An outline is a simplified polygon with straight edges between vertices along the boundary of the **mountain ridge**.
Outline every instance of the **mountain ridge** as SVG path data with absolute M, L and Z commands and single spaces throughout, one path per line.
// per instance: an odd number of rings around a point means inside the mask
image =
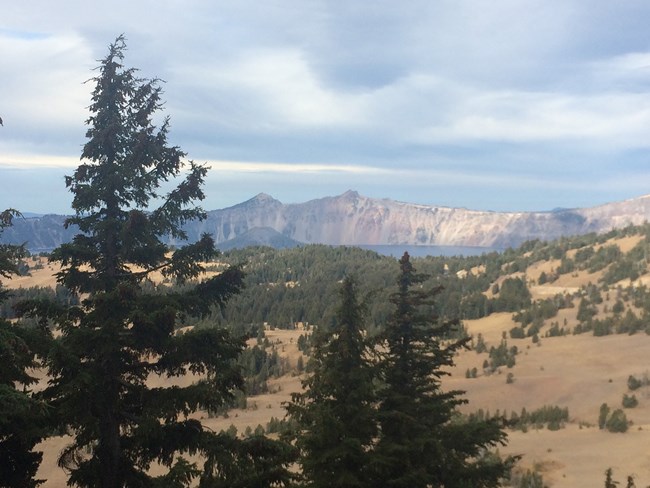
M 202 223 L 202 229 L 213 234 L 217 242 L 230 239 L 255 227 L 268 227 L 299 242 L 338 245 L 406 245 L 498 247 L 512 247 L 532 239 L 550 239 L 593 232 L 602 232 L 632 224 L 638 225 L 650 219 L 650 195 L 583 209 L 579 208 L 537 212 L 499 212 L 409 203 L 386 199 L 376 199 L 363 196 L 355 191 L 350 190 L 340 195 L 320 198 L 301 203 L 284 204 L 273 198 L 271 206 L 260 206 L 255 198 L 236 206 L 208 212 L 208 219 Z
M 185 227 L 190 243 L 205 233 L 210 233 L 218 244 L 244 237 L 241 242 L 255 243 L 255 235 L 262 236 L 260 244 L 268 243 L 270 230 L 292 242 L 337 245 L 393 245 L 464 246 L 494 248 L 515 247 L 526 241 L 534 239 L 548 240 L 593 232 L 600 233 L 630 225 L 639 225 L 650 220 L 650 194 L 591 207 L 532 212 L 500 212 L 402 202 L 386 198 L 378 199 L 364 196 L 352 189 L 340 195 L 323 197 L 300 203 L 285 204 L 266 193 L 260 193 L 241 203 L 221 209 L 208 211 L 206 220 L 189 222 Z M 13 226 L 5 230 L 1 240 L 8 243 L 27 243 L 27 247 L 33 251 L 53 249 L 64 242 L 68 242 L 77 231 L 73 228 L 63 229 L 64 216 L 46 215 L 39 217 L 15 219 Z M 168 243 L 178 245 L 184 244 L 170 238 Z M 266 229 L 261 233 L 254 233 L 253 229 Z

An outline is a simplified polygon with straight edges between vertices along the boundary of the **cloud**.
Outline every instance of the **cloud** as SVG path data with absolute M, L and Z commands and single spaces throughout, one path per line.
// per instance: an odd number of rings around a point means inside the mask
M 343 185 L 370 188 L 371 182 L 387 196 L 416 187 L 422 199 L 443 194 L 445 184 L 453 185 L 458 199 L 478 196 L 481 183 L 499 198 L 529 198 L 514 187 L 532 188 L 544 197 L 543 185 L 559 184 L 568 194 L 570 185 L 584 196 L 614 174 L 621 175 L 616 191 L 624 192 L 625 184 L 645 184 L 650 114 L 650 57 L 646 20 L 650 14 L 648 2 L 527 1 L 415 0 L 406 5 L 380 0 L 369 5 L 339 0 L 276 1 L 272 2 L 189 0 L 185 2 L 105 2 L 90 9 L 81 0 L 35 1 L 15 4 L 3 11 L 4 30 L 0 30 L 0 93 L 5 94 L 0 111 L 6 126 L 0 129 L 0 166 L 9 167 L 75 167 L 83 144 L 91 84 L 84 84 L 116 35 L 124 32 L 128 39 L 125 65 L 139 67 L 141 76 L 165 78 L 165 114 L 172 116 L 170 139 L 197 160 L 214 161 L 214 171 L 246 188 L 245 181 L 251 181 L 265 192 L 264 184 L 282 185 L 295 192 L 294 178 L 299 178 L 305 194 L 330 193 Z
M 16 169 L 23 168 L 37 168 L 41 167 L 56 168 L 73 168 L 79 165 L 79 159 L 65 156 L 41 155 L 9 154 L 3 154 L 0 158 L 0 168 L 12 168 Z
M 0 36 L 0 50 L 3 54 L 3 61 L 0 65 L 0 89 L 3 94 L 2 117 L 4 122 L 2 144 L 3 152 L 28 148 L 29 152 L 59 153 L 77 149 L 80 138 L 84 135 L 83 122 L 87 115 L 85 108 L 89 102 L 90 87 L 82 83 L 92 75 L 89 67 L 90 51 L 84 40 L 77 35 L 58 35 L 54 36 L 26 31 L 16 32 L 1 31 Z
M 233 126 L 233 119 L 242 130 L 255 130 L 271 132 L 308 129 L 312 127 L 335 127 L 340 129 L 364 125 L 364 94 L 348 93 L 328 87 L 311 67 L 304 54 L 299 49 L 257 49 L 241 53 L 238 59 L 222 65 L 217 69 L 211 66 L 195 66 L 191 69 L 194 88 L 200 90 L 219 108 L 228 110 L 224 123 Z M 231 104 L 232 97 L 239 101 L 237 107 Z
M 357 165 L 315 164 L 293 163 L 246 162 L 224 161 L 209 161 L 208 164 L 216 171 L 220 173 L 274 173 L 285 174 L 289 173 L 295 175 L 300 174 L 313 176 L 321 173 L 338 174 L 371 175 L 378 175 L 395 174 L 397 171 L 389 169 Z
M 600 148 L 624 147 L 648 147 L 646 129 L 650 124 L 650 99 L 647 94 L 616 93 L 588 96 L 565 93 L 503 92 L 473 93 L 460 102 L 449 124 L 425 127 L 415 133 L 413 141 L 432 144 L 453 141 L 545 142 L 563 143 L 569 141 Z

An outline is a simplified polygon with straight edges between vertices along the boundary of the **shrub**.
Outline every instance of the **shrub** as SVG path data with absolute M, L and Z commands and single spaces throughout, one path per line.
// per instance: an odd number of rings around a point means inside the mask
M 630 375 L 627 381 L 627 385 L 629 390 L 633 391 L 641 387 L 643 383 L 641 383 L 643 382 L 632 375 Z
M 600 407 L 599 413 L 598 424 L 600 429 L 604 429 L 606 426 L 610 410 L 609 406 L 605 403 L 603 403 Z
M 622 406 L 625 408 L 633 408 L 637 406 L 638 405 L 638 401 L 635 395 L 630 395 L 624 394 L 623 397 L 622 402 Z
M 510 335 L 511 338 L 516 339 L 522 339 L 526 337 L 526 333 L 523 327 L 514 327 L 509 331 Z
M 626 432 L 629 426 L 629 422 L 623 410 L 621 409 L 615 409 L 611 414 L 611 415 L 606 422 L 606 427 L 609 432 L 620 433 Z
M 527 470 L 526 472 L 522 473 L 521 472 L 512 474 L 510 480 L 510 486 L 517 488 L 545 488 L 545 485 L 543 481 L 542 475 L 536 471 Z

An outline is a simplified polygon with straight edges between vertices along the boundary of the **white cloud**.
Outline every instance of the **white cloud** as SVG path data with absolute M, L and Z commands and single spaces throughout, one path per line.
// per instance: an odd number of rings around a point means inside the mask
M 2 154 L 0 157 L 0 170 L 2 167 L 9 168 L 28 168 L 32 167 L 36 168 L 40 167 L 63 168 L 73 168 L 79 166 L 79 158 L 61 156 L 30 154 Z
M 650 52 L 631 52 L 599 60 L 593 63 L 589 63 L 585 66 L 585 70 L 590 78 L 591 83 L 599 90 L 624 90 L 632 92 L 647 92 L 649 90 L 650 76 Z
M 396 170 L 366 166 L 354 165 L 318 164 L 294 163 L 250 162 L 222 161 L 209 161 L 208 164 L 214 170 L 220 173 L 226 172 L 233 173 L 268 173 L 291 174 L 295 175 L 299 174 L 314 175 L 325 173 L 335 173 L 361 175 L 380 175 L 393 174 L 397 172 Z
M 445 124 L 434 124 L 416 129 L 412 140 L 424 144 L 428 143 L 493 141 L 502 142 L 576 142 L 596 148 L 611 148 L 647 147 L 650 142 L 647 137 L 647 129 L 650 125 L 650 98 L 647 94 L 619 93 L 585 96 L 568 93 L 502 92 L 469 93 L 466 97 L 457 100 L 458 105 L 451 114 L 450 120 Z
M 342 128 L 361 125 L 365 122 L 365 100 L 363 94 L 338 91 L 327 86 L 310 66 L 304 54 L 298 49 L 260 49 L 242 53 L 238 59 L 219 67 L 195 66 L 189 70 L 194 74 L 194 83 L 211 98 L 217 98 L 222 106 L 227 106 L 228 97 L 234 96 L 241 100 L 240 106 L 230 108 L 248 129 L 260 129 L 273 132 L 315 127 L 333 127 Z
M 4 121 L 3 134 L 5 141 L 21 141 L 24 146 L 32 145 L 31 151 L 40 146 L 71 147 L 70 141 L 65 138 L 73 132 L 83 138 L 83 122 L 87 116 L 85 108 L 88 104 L 91 87 L 82 83 L 92 75 L 89 68 L 92 57 L 88 46 L 83 39 L 75 35 L 53 36 L 1 32 L 0 34 L 0 50 L 3 54 L 3 61 L 0 65 L 0 90 L 3 95 L 1 114 Z

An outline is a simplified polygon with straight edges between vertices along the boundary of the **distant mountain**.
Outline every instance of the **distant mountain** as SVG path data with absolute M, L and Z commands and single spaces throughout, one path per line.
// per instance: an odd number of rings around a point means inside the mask
M 366 198 L 353 190 L 338 196 L 317 199 L 297 204 L 284 204 L 264 193 L 232 207 L 210 211 L 205 221 L 189 223 L 186 227 L 190 241 L 196 240 L 203 233 L 211 233 L 217 243 L 238 242 L 266 243 L 283 247 L 293 242 L 338 245 L 399 245 L 466 246 L 500 248 L 515 247 L 525 241 L 537 238 L 547 240 L 593 232 L 600 233 L 632 224 L 637 225 L 650 220 L 650 195 L 585 209 L 558 209 L 548 212 L 493 212 L 407 203 L 384 199 Z M 75 229 L 64 230 L 62 226 L 64 217 L 47 215 L 42 217 L 16 219 L 13 227 L 5 230 L 2 241 L 15 243 L 26 242 L 31 250 L 51 249 L 68 240 L 74 235 Z M 281 235 L 286 241 L 278 240 Z
M 57 215 L 47 215 L 28 217 L 29 213 L 26 213 L 21 217 L 14 218 L 12 226 L 5 228 L 0 238 L 0 242 L 4 243 L 19 244 L 25 243 L 28 249 L 32 252 L 39 252 L 43 251 L 48 252 L 57 247 L 62 243 L 71 241 L 74 235 L 78 233 L 78 228 L 74 227 L 64 228 L 65 216 Z
M 203 232 L 210 232 L 219 243 L 234 238 L 256 228 L 270 228 L 294 240 L 305 243 L 319 243 L 335 245 L 428 245 L 494 247 L 501 248 L 516 246 L 527 240 L 538 238 L 546 240 L 592 232 L 602 232 L 632 224 L 640 224 L 650 219 L 650 195 L 638 198 L 585 209 L 557 209 L 552 212 L 493 212 L 405 203 L 386 199 L 371 199 L 353 191 L 349 191 L 339 196 L 322 198 L 298 204 L 283 204 L 264 193 L 235 206 L 210 212 L 206 221 L 193 224 L 188 228 L 195 238 Z

